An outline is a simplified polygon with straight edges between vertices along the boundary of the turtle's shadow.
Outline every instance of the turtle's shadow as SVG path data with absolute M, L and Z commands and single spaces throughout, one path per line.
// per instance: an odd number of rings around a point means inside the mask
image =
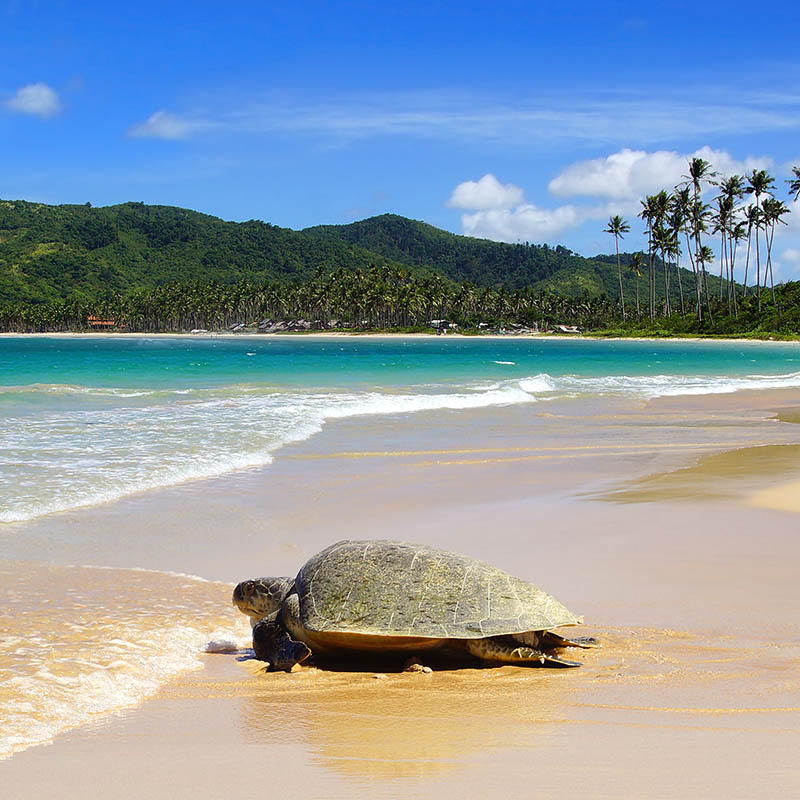
M 400 674 L 406 671 L 409 661 L 414 661 L 431 668 L 434 672 L 456 672 L 467 669 L 474 670 L 488 670 L 508 665 L 491 663 L 476 658 L 464 657 L 459 658 L 442 656 L 432 657 L 413 656 L 413 654 L 404 656 L 399 659 L 395 656 L 362 656 L 344 659 L 310 657 L 301 663 L 301 668 L 313 667 L 323 672 L 336 673 L 354 673 L 375 672 Z M 260 661 L 252 650 L 246 650 L 236 657 L 237 662 Z M 543 665 L 538 663 L 525 666 L 532 669 L 562 669 L 562 665 L 550 663 Z

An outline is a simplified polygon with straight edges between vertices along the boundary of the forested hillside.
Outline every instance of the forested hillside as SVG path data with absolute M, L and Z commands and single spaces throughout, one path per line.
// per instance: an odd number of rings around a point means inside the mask
M 541 292 L 552 292 L 567 297 L 608 295 L 615 298 L 619 296 L 616 257 L 583 258 L 562 246 L 553 247 L 526 243 L 510 244 L 452 234 L 422 222 L 391 214 L 386 214 L 345 225 L 317 226 L 301 231 L 321 240 L 347 242 L 409 266 L 427 267 L 458 283 L 469 282 L 479 287 L 498 286 L 510 290 L 528 288 Z M 626 297 L 635 298 L 640 277 L 631 267 L 631 254 L 622 254 L 623 274 L 623 287 Z M 690 270 L 680 270 L 685 291 L 694 288 L 694 275 Z M 660 281 L 656 281 L 656 299 L 662 298 L 664 291 Z M 679 286 L 675 285 L 669 289 L 674 298 L 678 297 Z M 709 277 L 709 288 L 717 289 L 716 279 Z M 658 262 L 655 269 L 663 275 L 663 269 Z
M 580 257 L 562 246 L 507 244 L 455 235 L 426 224 L 394 215 L 384 215 L 348 225 L 315 227 L 298 232 L 257 221 L 235 223 L 182 208 L 131 203 L 99 208 L 71 205 L 52 206 L 21 201 L 0 201 L 0 304 L 49 302 L 73 297 L 83 300 L 105 299 L 116 293 L 159 287 L 169 283 L 306 282 L 318 274 L 368 269 L 372 266 L 402 268 L 415 275 L 438 273 L 449 281 L 510 290 L 524 288 L 571 297 L 618 297 L 616 264 Z M 635 298 L 638 276 L 626 267 L 622 278 L 626 297 Z M 690 291 L 694 280 L 691 272 L 683 271 L 686 291 Z M 663 291 L 656 282 L 657 295 Z
M 404 264 L 429 267 L 455 282 L 469 281 L 477 286 L 502 286 L 508 289 L 528 287 L 565 290 L 569 294 L 579 294 L 585 289 L 594 294 L 613 291 L 613 281 L 609 281 L 608 265 L 593 263 L 562 246 L 552 248 L 546 244 L 508 244 L 452 234 L 422 222 L 390 214 L 386 214 L 345 225 L 311 227 L 302 232 L 321 240 L 348 242 Z
M 19 201 L 0 201 L 0 303 L 43 302 L 75 296 L 87 299 L 102 298 L 118 292 L 149 288 L 173 282 L 213 281 L 228 284 L 243 280 L 308 280 L 319 270 L 368 268 L 371 264 L 389 264 L 388 259 L 341 242 L 314 240 L 300 233 L 256 221 L 241 223 L 226 222 L 215 217 L 180 208 L 129 203 L 101 208 L 70 205 L 52 206 Z

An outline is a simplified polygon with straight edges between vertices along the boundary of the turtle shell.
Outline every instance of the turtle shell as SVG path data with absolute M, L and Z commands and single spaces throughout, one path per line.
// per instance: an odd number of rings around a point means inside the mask
M 551 596 L 533 584 L 473 558 L 423 545 L 392 541 L 353 541 L 345 540 L 332 545 L 311 558 L 298 573 L 296 585 L 300 601 L 300 621 L 307 630 L 390 636 L 467 639 L 549 629 L 582 621 Z

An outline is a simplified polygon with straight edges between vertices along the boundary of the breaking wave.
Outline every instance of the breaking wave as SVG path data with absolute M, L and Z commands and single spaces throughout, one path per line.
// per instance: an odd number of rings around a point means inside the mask
M 327 420 L 364 415 L 404 414 L 441 409 L 470 409 L 535 401 L 533 396 L 519 386 L 510 384 L 481 390 L 441 391 L 423 393 L 355 392 L 277 392 L 246 386 L 191 391 L 191 396 L 173 391 L 121 392 L 111 389 L 87 391 L 79 408 L 70 403 L 35 414 L 22 413 L 8 417 L 0 438 L 0 479 L 0 523 L 20 522 L 53 513 L 116 500 L 135 493 L 270 464 L 276 451 L 288 444 L 304 440 L 319 432 Z M 41 393 L 53 395 L 57 386 L 25 387 L 26 399 Z M 68 398 L 80 393 L 78 387 L 63 387 Z
M 637 398 L 728 393 L 743 390 L 800 387 L 800 372 L 778 375 L 715 376 L 711 375 L 589 376 L 538 374 L 477 385 L 429 384 L 402 389 L 375 388 L 362 391 L 330 390 L 304 391 L 247 384 L 211 388 L 125 389 L 43 384 L 3 388 L 0 401 L 6 414 L 0 434 L 0 523 L 22 522 L 48 514 L 116 500 L 135 493 L 269 465 L 281 447 L 310 438 L 321 430 L 328 420 L 365 416 L 418 413 L 423 411 L 474 409 L 590 395 L 628 396 Z

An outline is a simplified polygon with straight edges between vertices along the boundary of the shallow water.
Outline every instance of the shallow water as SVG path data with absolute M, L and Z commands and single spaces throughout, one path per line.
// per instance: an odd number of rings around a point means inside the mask
M 441 409 L 476 409 L 586 396 L 652 397 L 725 393 L 743 389 L 800 387 L 800 350 L 794 344 L 679 342 L 570 341 L 455 339 L 246 339 L 1 337 L 0 348 L 0 523 L 20 522 L 55 512 L 106 502 L 143 491 L 270 464 L 281 447 L 314 436 L 331 420 L 352 417 L 376 417 Z
M 237 628 L 226 607 L 230 600 L 230 587 L 196 578 L 150 571 L 81 567 L 64 567 L 18 562 L 0 562 L 0 582 L 5 600 L 0 609 L 0 759 L 17 750 L 52 738 L 55 734 L 140 702 L 178 672 L 200 666 L 199 656 L 211 642 L 228 641 L 230 646 L 247 645 L 249 627 L 245 621 Z

